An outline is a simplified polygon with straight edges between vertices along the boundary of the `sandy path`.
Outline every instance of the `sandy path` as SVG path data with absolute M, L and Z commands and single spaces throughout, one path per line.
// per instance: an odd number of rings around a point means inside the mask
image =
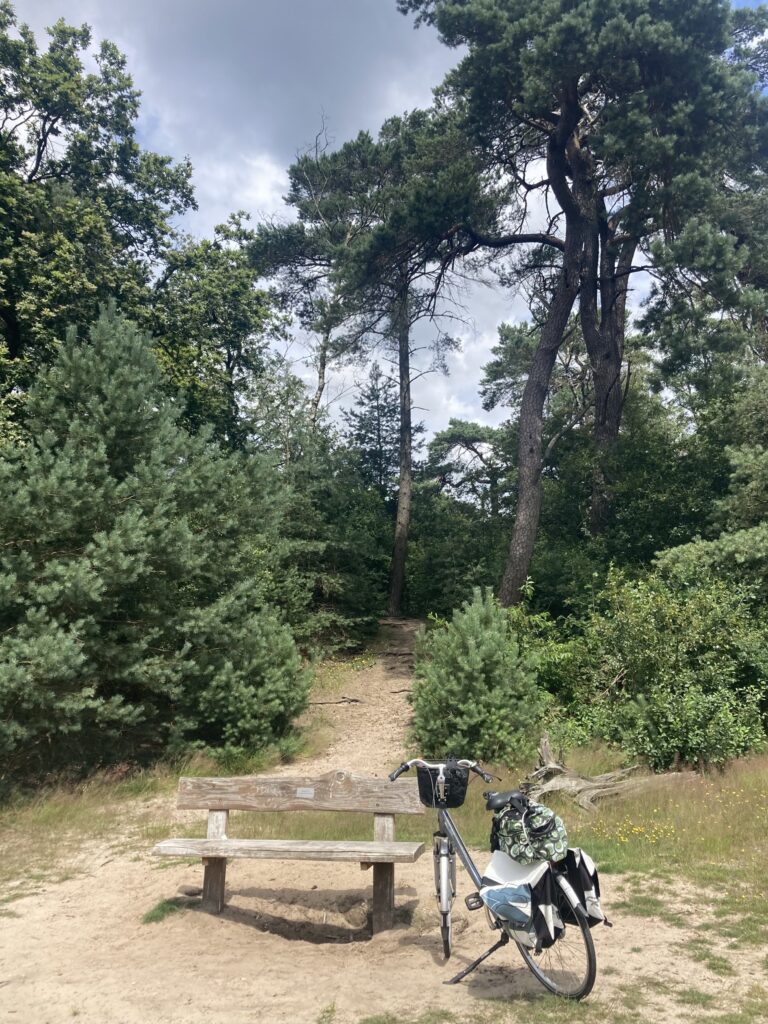
M 388 773 L 402 760 L 411 710 L 407 700 L 412 675 L 414 639 L 420 624 L 417 620 L 397 620 L 387 619 L 382 621 L 380 634 L 374 649 L 376 656 L 372 665 L 347 677 L 338 695 L 324 695 L 325 701 L 344 700 L 350 702 L 321 704 L 324 716 L 332 719 L 333 738 L 324 752 L 312 758 L 271 770 L 270 774 L 295 774 L 299 772 L 314 775 L 341 768 L 379 777 Z
M 0 1020 L 35 1024 L 253 1024 L 356 1024 L 368 1016 L 387 1013 L 410 1023 L 427 1010 L 444 1010 L 468 1019 L 484 1008 L 498 1021 L 526 1021 L 542 991 L 514 951 L 502 950 L 460 986 L 446 988 L 442 982 L 489 946 L 492 940 L 481 911 L 470 915 L 459 898 L 455 911 L 455 954 L 449 965 L 441 962 L 429 857 L 397 869 L 398 925 L 393 930 L 371 939 L 368 926 L 370 876 L 351 864 L 239 861 L 229 865 L 229 904 L 218 918 L 191 907 L 150 926 L 141 923 L 141 915 L 160 901 L 201 883 L 201 865 L 149 858 L 149 839 L 111 849 L 89 844 L 90 870 L 8 906 L 16 916 L 0 919 Z M 680 1006 L 673 990 L 693 986 L 728 1003 L 737 1001 L 763 953 L 738 954 L 736 976 L 721 980 L 687 957 L 683 943 L 695 933 L 659 922 L 623 916 L 612 930 L 595 928 L 599 980 L 590 1001 L 606 1024 L 634 1005 L 647 1024 L 703 1020 L 701 1008 Z M 403 751 L 409 710 L 403 691 L 408 685 L 414 623 L 388 624 L 377 662 L 344 682 L 343 694 L 361 703 L 330 705 L 337 731 L 327 751 L 300 766 L 308 774 L 340 767 L 382 775 Z M 622 880 L 605 877 L 604 903 L 609 911 Z M 469 892 L 466 877 L 460 878 L 460 894 Z

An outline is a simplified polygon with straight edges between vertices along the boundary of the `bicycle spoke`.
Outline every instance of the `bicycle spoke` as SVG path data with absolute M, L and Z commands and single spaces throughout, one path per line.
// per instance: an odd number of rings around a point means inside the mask
M 557 940 L 551 945 L 537 953 L 520 946 L 520 952 L 531 971 L 551 992 L 571 998 L 581 998 L 589 992 L 594 982 L 594 949 L 588 927 L 582 911 L 574 912 L 568 904 L 562 892 L 558 892 L 557 898 L 558 910 L 563 921 L 563 931 Z M 575 923 L 567 923 L 565 919 L 577 915 Z

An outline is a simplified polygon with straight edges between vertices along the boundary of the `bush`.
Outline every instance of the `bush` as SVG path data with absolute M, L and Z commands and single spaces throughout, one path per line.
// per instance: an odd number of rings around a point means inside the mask
M 675 690 L 659 687 L 624 704 L 619 711 L 618 723 L 623 745 L 630 754 L 643 757 L 654 770 L 662 770 L 676 764 L 719 765 L 744 754 L 761 744 L 763 737 L 759 704 L 761 692 L 755 688 L 737 693 L 722 687 L 707 693 L 699 686 L 692 684 Z
M 535 658 L 521 653 L 509 612 L 501 608 L 490 592 L 475 589 L 473 599 L 455 611 L 450 622 L 421 637 L 418 647 L 412 701 L 414 709 L 414 738 L 425 756 L 441 756 L 448 753 L 460 757 L 509 763 L 526 756 L 535 743 L 537 729 L 543 713 L 544 700 L 536 682 Z
M 680 568 L 665 574 L 657 571 L 635 581 L 613 571 L 601 596 L 602 613 L 593 612 L 584 627 L 584 644 L 595 665 L 596 681 L 575 709 L 575 716 L 602 722 L 606 738 L 622 744 L 628 752 L 645 757 L 651 766 L 660 770 L 677 763 L 720 764 L 759 745 L 764 734 L 760 702 L 768 681 L 768 629 L 753 609 L 752 594 L 747 589 L 705 573 Z
M 307 683 L 292 637 L 266 599 L 280 533 L 282 483 L 269 462 L 226 453 L 203 436 L 192 437 L 179 425 L 176 404 L 163 394 L 163 382 L 147 339 L 111 309 L 94 325 L 89 342 L 68 341 L 53 368 L 39 378 L 27 401 L 29 442 L 0 448 L 0 767 L 0 779 L 22 778 L 65 769 L 80 770 L 124 760 L 146 760 L 181 742 L 254 748 L 285 736 L 306 698 Z

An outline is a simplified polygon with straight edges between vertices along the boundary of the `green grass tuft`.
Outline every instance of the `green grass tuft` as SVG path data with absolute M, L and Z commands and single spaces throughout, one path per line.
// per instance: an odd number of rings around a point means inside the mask
M 715 996 L 704 992 L 694 988 L 687 988 L 676 993 L 677 1000 L 685 1005 L 691 1005 L 705 1007 L 711 1006 L 715 1001 Z
M 143 915 L 141 919 L 142 923 L 147 924 L 159 923 L 169 916 L 178 912 L 187 909 L 190 905 L 189 899 L 176 898 L 161 900 L 161 901 Z
M 722 976 L 731 976 L 736 973 L 730 961 L 726 958 L 720 955 L 712 953 L 708 940 L 701 938 L 695 938 L 688 941 L 686 945 L 687 951 L 691 958 L 702 964 L 713 973 Z

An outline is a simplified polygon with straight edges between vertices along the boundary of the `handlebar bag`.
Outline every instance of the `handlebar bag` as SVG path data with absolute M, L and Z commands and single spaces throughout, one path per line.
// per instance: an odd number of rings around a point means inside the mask
M 438 795 L 438 783 L 439 769 L 428 768 L 423 766 L 417 766 L 417 777 L 419 796 L 422 804 L 430 808 L 455 808 L 461 806 L 464 802 L 468 786 L 469 770 L 452 764 L 449 760 L 446 764 L 444 773 L 445 781 L 445 799 L 441 802 Z

